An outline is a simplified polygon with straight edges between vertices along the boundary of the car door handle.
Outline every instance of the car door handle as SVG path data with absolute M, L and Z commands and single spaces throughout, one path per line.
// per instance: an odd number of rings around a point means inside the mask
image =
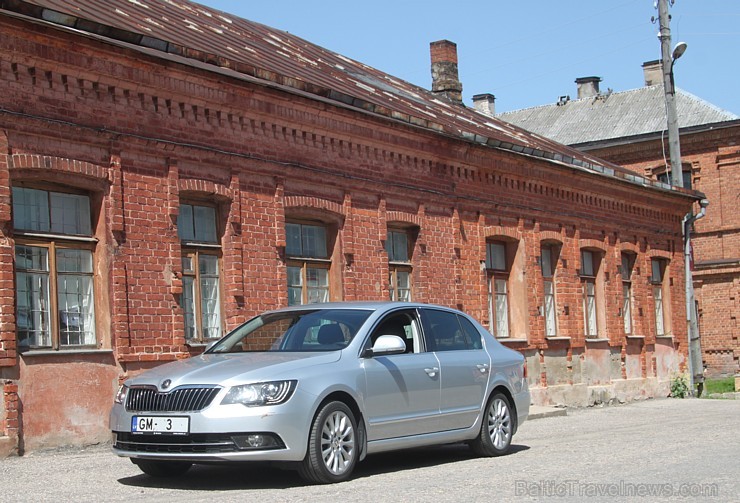
M 477 365 L 476 365 L 478 369 L 481 373 L 485 373 L 488 372 L 489 368 L 489 365 L 487 364 L 479 364 Z
M 438 372 L 439 372 L 439 368 L 437 367 L 432 367 L 430 368 L 426 368 L 424 369 L 426 373 L 427 373 L 429 377 L 435 377 Z

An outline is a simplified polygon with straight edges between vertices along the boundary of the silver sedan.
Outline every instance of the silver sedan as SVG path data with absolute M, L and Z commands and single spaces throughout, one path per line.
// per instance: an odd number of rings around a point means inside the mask
M 480 456 L 497 456 L 507 453 L 518 426 L 527 418 L 530 401 L 523 355 L 503 346 L 470 316 L 452 309 L 424 304 L 388 302 L 384 303 L 334 303 L 299 306 L 264 313 L 238 327 L 199 356 L 160 366 L 126 381 L 118 391 L 110 416 L 114 453 L 128 457 L 144 472 L 153 476 L 179 476 L 196 463 L 251 461 L 283 462 L 297 468 L 302 477 L 313 484 L 348 480 L 357 462 L 369 454 L 392 450 L 465 441 Z

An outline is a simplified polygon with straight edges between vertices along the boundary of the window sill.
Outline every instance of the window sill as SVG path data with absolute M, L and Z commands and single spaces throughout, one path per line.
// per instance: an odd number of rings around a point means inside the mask
M 545 339 L 549 341 L 570 341 L 572 337 L 566 336 L 546 336 Z
M 55 350 L 34 350 L 30 349 L 24 350 L 19 350 L 19 354 L 23 357 L 50 356 L 82 355 L 87 354 L 94 354 L 98 355 L 103 354 L 113 354 L 113 349 L 95 349 L 91 348 L 89 349 L 77 349 Z
M 503 343 L 507 342 L 514 343 L 527 343 L 528 341 L 527 339 L 523 338 L 496 338 L 497 341 Z
M 672 335 L 655 335 L 656 339 L 672 339 L 675 337 Z
M 607 338 L 586 338 L 585 340 L 588 344 L 588 342 L 597 343 L 609 342 L 609 339 Z
M 640 339 L 644 340 L 645 338 L 645 336 L 643 335 L 627 335 L 626 338 L 629 339 Z

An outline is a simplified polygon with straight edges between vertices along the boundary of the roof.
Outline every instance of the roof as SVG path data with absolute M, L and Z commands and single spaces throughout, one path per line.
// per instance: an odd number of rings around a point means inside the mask
M 0 15 L 22 16 L 85 36 L 93 37 L 149 54 L 291 92 L 307 95 L 364 113 L 369 113 L 484 146 L 539 158 L 562 165 L 642 186 L 655 186 L 671 190 L 677 189 L 642 177 L 611 163 L 503 121 L 451 102 L 441 96 L 285 32 L 186 0 L 12 0 L 0 3 Z
M 666 128 L 665 99 L 663 84 L 659 84 L 622 92 L 613 92 L 576 100 L 563 100 L 558 103 L 496 114 L 497 118 L 568 145 L 575 145 L 664 132 Z M 717 107 L 685 91 L 676 89 L 676 104 L 680 129 L 738 120 L 740 117 Z

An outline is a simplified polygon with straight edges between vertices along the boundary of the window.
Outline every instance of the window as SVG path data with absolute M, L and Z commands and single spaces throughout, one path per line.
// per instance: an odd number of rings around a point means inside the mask
M 682 173 L 683 188 L 692 189 L 692 173 L 691 169 L 684 166 Z M 658 174 L 657 177 L 658 181 L 671 185 L 672 183 L 671 176 L 669 171 L 665 171 Z
M 286 223 L 286 254 L 288 258 L 287 274 L 288 278 L 288 305 L 295 305 L 325 302 L 329 302 L 329 271 L 331 263 L 328 257 L 327 234 L 327 228 L 322 225 L 298 223 Z
M 411 301 L 411 279 L 412 267 L 410 263 L 410 244 L 412 241 L 407 230 L 387 230 L 386 249 L 389 261 L 389 281 L 390 299 L 396 301 Z
M 666 321 L 664 299 L 664 278 L 667 264 L 667 260 L 653 258 L 651 261 L 651 276 L 650 280 L 652 285 L 653 292 L 656 329 L 656 335 L 660 336 L 667 334 L 666 325 Z
M 634 261 L 634 256 L 628 253 L 621 253 L 621 265 L 620 270 L 622 281 L 622 311 L 624 331 L 625 334 L 632 334 L 633 329 L 632 324 L 632 283 L 631 278 Z
M 556 306 L 554 277 L 558 254 L 558 248 L 554 245 L 542 245 L 541 250 L 541 269 L 543 278 L 544 296 L 544 307 L 543 312 L 545 320 L 545 335 L 549 337 L 557 336 L 557 310 Z
M 469 320 L 450 312 L 433 309 L 424 309 L 422 318 L 425 331 L 425 336 L 430 350 L 439 352 L 446 351 L 481 349 L 482 345 L 480 333 Z
M 221 252 L 217 236 L 216 207 L 182 203 L 178 217 L 178 234 L 182 244 L 183 292 L 180 299 L 184 314 L 186 340 L 193 342 L 202 342 L 207 340 L 220 338 L 223 334 L 222 327 L 220 284 L 220 262 Z
M 497 337 L 502 338 L 510 337 L 509 325 L 509 263 L 507 259 L 507 247 L 505 242 L 494 241 L 486 244 L 486 266 L 488 273 L 488 286 L 490 331 Z
M 596 282 L 600 258 L 597 252 L 581 250 L 581 271 L 580 271 L 583 293 L 583 304 L 585 335 L 588 337 L 598 337 L 598 323 L 597 308 L 598 304 Z
M 22 187 L 12 187 L 13 222 L 15 238 L 16 318 L 18 345 L 22 348 L 65 349 L 79 347 L 96 347 L 94 277 L 93 258 L 95 243 L 92 233 L 92 225 L 89 195 L 77 194 Z

